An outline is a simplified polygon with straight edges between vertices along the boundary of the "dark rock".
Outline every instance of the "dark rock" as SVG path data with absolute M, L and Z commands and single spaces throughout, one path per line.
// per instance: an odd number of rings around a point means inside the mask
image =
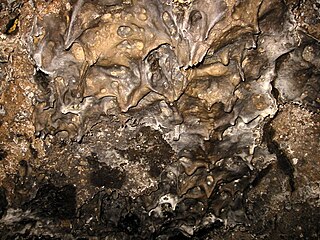
M 8 206 L 8 203 L 6 195 L 6 190 L 2 187 L 0 187 L 0 219 L 2 218 L 5 213 Z
M 122 230 L 131 235 L 134 234 L 139 234 L 140 223 L 140 219 L 139 218 L 136 214 L 132 213 L 129 213 L 124 216 L 121 217 L 118 223 L 118 227 Z
M 103 166 L 105 167 L 101 167 L 101 169 L 95 170 L 91 173 L 90 178 L 91 184 L 97 187 L 102 187 L 116 189 L 120 189 L 126 179 L 126 177 L 125 173 L 118 169 L 114 169 L 108 166 Z
M 27 209 L 29 209 L 34 212 L 38 215 L 42 217 L 54 218 L 59 219 L 71 219 L 75 217 L 76 211 L 76 188 L 72 185 L 66 185 L 60 188 L 55 186 L 51 184 L 47 184 L 40 187 L 35 198 L 33 200 L 26 204 Z
M 0 161 L 4 160 L 7 156 L 8 154 L 5 150 L 1 149 L 0 150 Z

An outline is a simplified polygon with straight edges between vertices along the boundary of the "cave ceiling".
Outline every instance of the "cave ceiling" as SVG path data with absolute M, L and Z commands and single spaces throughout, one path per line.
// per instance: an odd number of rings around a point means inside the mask
M 298 239 L 317 239 L 320 235 L 320 175 L 318 170 L 320 166 L 320 2 L 316 0 L 72 0 L 27 0 L 0 1 L 0 232 L 4 239 Z

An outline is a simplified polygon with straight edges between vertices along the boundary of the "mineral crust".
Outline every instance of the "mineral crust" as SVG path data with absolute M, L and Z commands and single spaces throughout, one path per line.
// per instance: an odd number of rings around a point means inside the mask
M 316 0 L 116 0 L 29 0 L 0 1 L 0 231 L 1 239 L 273 239 L 318 239 L 320 235 L 320 151 L 320 42 L 320 2 Z

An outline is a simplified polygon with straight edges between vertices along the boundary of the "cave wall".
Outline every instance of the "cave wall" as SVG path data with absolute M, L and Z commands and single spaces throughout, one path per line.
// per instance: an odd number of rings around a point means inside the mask
M 0 1 L 0 239 L 289 239 L 319 239 L 320 201 L 319 147 L 320 61 L 319 0 L 295 1 L 237 0 L 97 0 L 21 1 Z

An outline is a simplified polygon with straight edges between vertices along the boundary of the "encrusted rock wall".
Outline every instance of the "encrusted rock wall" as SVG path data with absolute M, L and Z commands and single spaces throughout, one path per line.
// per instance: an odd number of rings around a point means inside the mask
M 140 0 L 65 0 L 28 0 L 0 1 L 0 239 L 272 239 L 317 239 L 320 235 L 320 151 L 320 30 L 320 2 L 316 0 Z

